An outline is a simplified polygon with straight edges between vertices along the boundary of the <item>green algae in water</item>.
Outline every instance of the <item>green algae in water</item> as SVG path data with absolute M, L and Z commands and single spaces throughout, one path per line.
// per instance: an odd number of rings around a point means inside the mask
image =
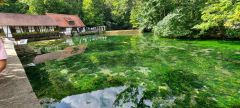
M 39 98 L 48 97 L 57 99 L 61 99 L 70 95 L 84 93 L 106 88 L 126 85 L 132 87 L 136 87 L 140 86 L 145 88 L 144 98 L 152 100 L 153 104 L 153 107 L 207 107 L 236 107 L 240 106 L 240 50 L 240 41 L 189 41 L 166 39 L 156 37 L 147 35 L 149 36 L 134 36 L 130 37 L 124 36 L 120 36 L 108 37 L 102 40 L 96 40 L 83 43 L 79 42 L 79 38 L 74 37 L 73 41 L 75 45 L 82 44 L 86 44 L 87 46 L 85 53 L 61 60 L 50 61 L 45 63 L 40 64 L 35 67 L 27 67 L 26 70 L 29 78 L 34 90 Z M 174 103 L 168 103 L 169 97 L 175 97 Z M 140 102 L 138 107 L 144 107 Z M 46 43 L 43 47 L 48 47 Z M 123 93 L 119 98 L 124 95 Z M 59 45 L 63 47 L 65 45 Z

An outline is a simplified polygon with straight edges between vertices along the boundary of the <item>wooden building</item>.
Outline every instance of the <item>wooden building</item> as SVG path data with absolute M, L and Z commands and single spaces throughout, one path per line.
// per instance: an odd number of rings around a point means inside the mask
M 0 30 L 2 33 L 0 34 L 5 34 L 6 37 L 13 37 L 13 34 L 19 34 L 29 32 L 46 32 L 55 31 L 55 29 L 57 26 L 56 22 L 52 19 L 47 16 L 43 15 L 30 15 L 22 14 L 4 13 L 0 13 Z
M 81 32 L 82 29 L 86 27 L 85 26 L 81 19 L 76 15 L 72 15 L 58 14 L 48 13 L 45 15 L 31 15 L 25 14 L 5 13 L 0 13 L 0 35 L 4 35 L 7 37 L 14 37 L 14 35 L 17 35 L 27 33 L 33 34 L 50 33 L 62 33 L 66 35 L 71 35 L 73 31 L 77 32 Z
M 60 32 L 64 33 L 66 35 L 70 35 L 74 32 L 78 32 L 79 33 L 83 31 L 84 31 L 85 27 L 85 26 L 81 19 L 76 15 L 70 15 L 62 14 L 46 13 L 48 14 L 45 14 L 51 18 L 56 21 L 57 25 L 59 28 Z

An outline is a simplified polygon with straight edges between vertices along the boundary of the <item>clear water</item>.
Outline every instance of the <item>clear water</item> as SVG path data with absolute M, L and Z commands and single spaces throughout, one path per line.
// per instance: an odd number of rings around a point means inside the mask
M 45 53 L 57 51 L 51 46 L 57 47 L 58 51 L 70 46 L 86 45 L 87 49 L 84 53 L 61 60 L 48 61 L 33 67 L 26 67 L 26 71 L 34 90 L 39 98 L 47 97 L 61 100 L 65 97 L 104 89 L 111 87 L 128 86 L 128 89 L 116 96 L 115 106 L 121 106 L 121 104 L 134 100 L 136 107 L 149 107 L 144 104 L 144 100 L 150 100 L 152 103 L 151 107 L 218 107 L 240 107 L 240 101 L 240 41 L 208 40 L 185 40 L 165 39 L 154 36 L 149 35 L 129 36 L 99 37 L 95 36 L 85 37 L 75 37 L 70 41 L 60 40 L 48 42 L 40 42 L 30 43 L 29 46 L 35 49 L 44 48 L 48 47 L 52 50 L 41 50 Z M 140 86 L 144 88 L 143 97 L 139 102 L 137 99 L 137 94 L 130 92 L 135 88 Z

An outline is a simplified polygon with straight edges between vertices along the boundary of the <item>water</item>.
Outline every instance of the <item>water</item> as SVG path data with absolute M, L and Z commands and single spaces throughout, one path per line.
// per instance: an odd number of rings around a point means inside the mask
M 34 61 L 39 55 L 40 59 L 42 56 L 49 56 L 47 57 L 49 58 L 45 57 L 42 58 L 46 58 L 40 62 L 40 63 L 43 61 L 56 60 L 62 58 L 62 51 L 63 51 L 67 48 L 74 48 L 74 46 L 81 45 L 85 45 L 90 42 L 97 41 L 103 41 L 107 39 L 107 37 L 103 36 L 98 36 L 92 35 L 94 36 L 81 37 L 65 38 L 67 39 L 53 40 L 47 41 L 33 42 L 27 45 L 17 46 L 16 47 L 18 48 L 16 48 L 18 55 L 19 55 L 22 62 L 25 66 L 31 66 L 38 63 L 39 62 L 35 63 Z M 55 57 L 51 57 L 54 53 Z
M 146 35 L 141 35 L 137 36 L 120 36 L 95 38 L 91 37 L 74 37 L 71 41 L 59 40 L 48 42 L 38 42 L 28 44 L 34 49 L 59 46 L 60 50 L 70 46 L 75 47 L 83 44 L 87 46 L 85 52 L 80 54 L 69 57 L 62 60 L 54 60 L 33 66 L 25 68 L 28 76 L 33 87 L 34 91 L 39 98 L 47 97 L 66 101 L 71 104 L 69 98 L 64 97 L 75 95 L 81 100 L 84 93 L 90 93 L 94 91 L 97 93 L 101 90 L 112 87 L 131 86 L 131 88 L 124 91 L 127 91 L 116 96 L 117 100 L 109 99 L 116 105 L 126 107 L 124 103 L 132 101 L 138 107 L 183 107 L 187 106 L 192 107 L 236 107 L 240 106 L 240 90 L 239 86 L 240 82 L 240 41 L 208 40 L 177 40 L 160 38 L 156 36 Z M 139 100 L 138 96 L 139 92 L 130 92 L 141 86 L 143 89 L 142 98 Z M 50 50 L 43 53 L 55 52 L 55 50 Z M 151 105 L 146 105 L 145 102 L 151 102 Z M 99 99 L 99 95 L 95 98 Z
M 115 102 L 117 98 L 118 95 L 124 92 L 127 88 L 128 87 L 122 86 L 124 87 L 115 87 L 109 88 L 102 90 L 95 91 L 90 93 L 86 93 L 78 95 L 69 96 L 61 100 L 61 102 L 55 103 L 48 106 L 48 108 L 53 108 L 51 107 L 60 108 L 129 108 L 136 107 L 136 104 L 132 101 L 121 103 L 121 106 L 116 105 Z M 139 94 L 137 95 L 138 99 L 138 103 L 142 97 L 143 99 L 143 89 L 140 87 L 136 88 L 136 90 L 138 90 Z M 144 100 L 144 104 L 145 104 L 150 107 L 152 106 L 152 102 L 149 100 Z M 136 92 L 136 91 L 131 91 L 129 94 Z M 122 102 L 124 101 L 122 100 L 118 100 Z
M 60 103 L 56 103 L 56 104 L 50 106 L 55 106 L 57 108 L 113 108 L 114 106 L 113 104 L 117 97 L 117 95 L 121 93 L 127 87 L 116 87 L 114 88 L 110 88 L 93 92 L 89 93 L 81 94 L 79 95 L 69 96 L 63 99 L 62 99 Z

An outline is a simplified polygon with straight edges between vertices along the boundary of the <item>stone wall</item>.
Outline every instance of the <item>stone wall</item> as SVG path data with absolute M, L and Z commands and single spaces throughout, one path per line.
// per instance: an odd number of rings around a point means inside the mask
M 17 55 L 12 42 L 8 40 L 6 40 L 5 43 L 5 48 L 7 52 L 8 56 L 8 58 L 7 62 L 8 62 L 6 70 L 2 73 L 0 75 L 0 108 L 41 108 L 40 104 L 33 90 L 29 81 L 22 65 Z

